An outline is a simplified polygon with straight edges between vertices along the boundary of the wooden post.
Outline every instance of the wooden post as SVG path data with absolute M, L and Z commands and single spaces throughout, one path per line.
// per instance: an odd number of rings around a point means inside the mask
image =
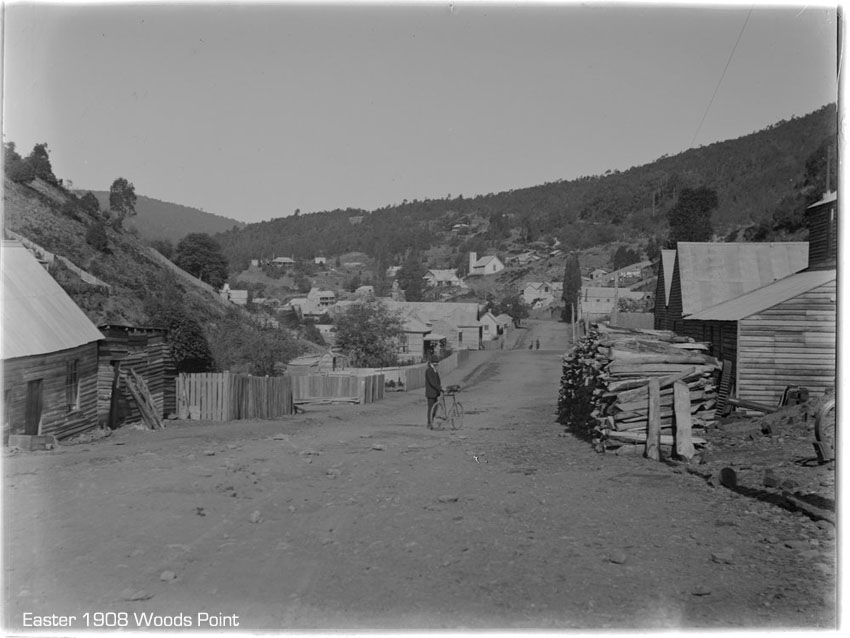
M 673 386 L 674 394 L 675 424 L 675 435 L 676 443 L 675 447 L 677 454 L 689 460 L 694 456 L 695 452 L 694 446 L 692 440 L 692 424 L 690 411 L 691 405 L 689 388 L 683 381 L 676 381 Z
M 648 414 L 647 437 L 645 447 L 645 457 L 655 460 L 659 460 L 660 456 L 659 452 L 661 420 L 660 417 L 660 384 L 658 378 L 652 378 L 649 382 Z

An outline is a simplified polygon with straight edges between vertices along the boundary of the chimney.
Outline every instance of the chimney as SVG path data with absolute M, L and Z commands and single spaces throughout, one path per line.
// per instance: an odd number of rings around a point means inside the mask
M 469 274 L 472 274 L 474 269 L 475 264 L 477 260 L 477 253 L 475 252 L 470 252 L 469 255 Z

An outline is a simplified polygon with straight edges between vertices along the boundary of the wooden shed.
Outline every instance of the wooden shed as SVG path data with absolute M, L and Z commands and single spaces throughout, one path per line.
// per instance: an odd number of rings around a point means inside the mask
M 836 270 L 807 270 L 697 313 L 689 319 L 692 331 L 701 330 L 703 339 L 712 341 L 714 356 L 734 363 L 735 394 L 740 398 L 776 406 L 788 385 L 804 385 L 814 397 L 823 394 L 826 389 L 835 386 L 836 370 Z
M 97 378 L 98 342 L 103 338 L 102 334 L 29 251 L 17 242 L 2 241 L 2 290 L 0 296 L 2 311 L 2 341 L 4 428 L 4 442 L 12 435 L 52 435 L 59 439 L 80 433 L 97 426 Z
M 738 242 L 732 243 L 678 242 L 673 272 L 665 307 L 656 302 L 655 315 L 656 326 L 688 336 L 699 337 L 689 332 L 691 325 L 685 321 L 700 311 L 765 286 L 807 268 L 808 264 L 808 242 L 783 242 L 761 243 Z
M 136 403 L 127 388 L 121 374 L 133 370 L 144 379 L 160 418 L 176 412 L 176 380 L 177 374 L 167 339 L 167 330 L 158 328 L 110 324 L 99 327 L 105 339 L 99 343 L 98 388 L 98 421 L 115 429 L 123 423 L 139 420 L 141 416 Z M 118 392 L 112 397 L 114 386 Z M 112 420 L 108 419 L 112 410 Z

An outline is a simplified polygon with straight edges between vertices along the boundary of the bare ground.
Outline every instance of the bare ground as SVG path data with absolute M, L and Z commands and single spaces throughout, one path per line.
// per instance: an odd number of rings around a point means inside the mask
M 196 630 L 199 611 L 240 623 L 237 630 L 326 629 L 498 629 L 807 628 L 835 627 L 835 536 L 833 526 L 712 484 L 682 469 L 638 458 L 595 454 L 586 443 L 563 434 L 555 419 L 561 357 L 567 346 L 567 325 L 534 321 L 511 350 L 474 353 L 468 365 L 442 381 L 462 383 L 467 419 L 458 433 L 427 431 L 422 392 L 387 394 L 383 402 L 364 406 L 318 406 L 286 420 L 223 423 L 172 422 L 159 433 L 124 428 L 106 439 L 42 453 L 5 456 L 4 532 L 5 626 L 20 630 L 25 613 L 76 615 L 71 629 L 84 630 L 83 612 L 127 612 L 128 629 L 140 629 L 140 612 L 190 618 Z M 540 338 L 541 350 L 527 350 L 532 338 Z

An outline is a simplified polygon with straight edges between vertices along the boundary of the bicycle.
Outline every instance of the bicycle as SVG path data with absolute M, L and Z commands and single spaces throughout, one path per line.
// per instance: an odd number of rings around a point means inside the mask
M 461 428 L 463 424 L 464 411 L 461 403 L 456 399 L 456 395 L 460 390 L 460 385 L 454 385 L 446 388 L 432 408 L 431 419 L 433 428 L 440 430 L 445 429 L 447 423 L 451 430 L 457 430 Z M 451 397 L 451 405 L 447 406 L 446 397 Z

